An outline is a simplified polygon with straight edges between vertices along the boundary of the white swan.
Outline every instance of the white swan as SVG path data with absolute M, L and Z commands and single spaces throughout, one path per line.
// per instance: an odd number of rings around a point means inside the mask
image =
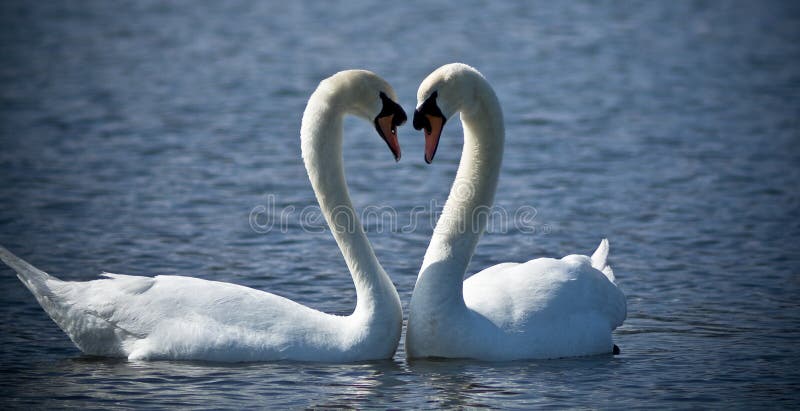
M 464 281 L 465 272 L 480 237 L 486 226 L 486 211 L 492 206 L 501 163 L 504 141 L 504 128 L 501 108 L 492 88 L 478 71 L 464 64 L 449 64 L 437 69 L 422 82 L 418 92 L 418 105 L 413 121 L 415 129 L 425 129 L 425 159 L 429 164 L 433 159 L 444 124 L 455 113 L 460 112 L 464 130 L 463 150 L 455 181 L 424 258 L 411 300 L 405 345 L 409 358 L 424 357 L 468 358 L 490 360 L 543 359 L 616 352 L 611 333 L 626 318 L 626 299 L 615 285 L 612 270 L 607 264 L 608 242 L 604 239 L 592 257 L 572 255 L 559 259 L 541 258 L 522 263 L 504 263 L 487 268 Z
M 297 360 L 304 361 L 343 362 L 392 358 L 399 341 L 402 324 L 402 307 L 395 287 L 379 263 L 355 213 L 347 190 L 342 163 L 342 127 L 344 114 L 353 114 L 371 121 L 397 158 L 401 157 L 395 129 L 407 119 L 397 102 L 394 90 L 382 79 L 369 71 L 353 70 L 338 73 L 321 82 L 310 98 L 302 119 L 301 136 L 303 158 L 315 193 L 325 217 L 343 254 L 356 287 L 357 305 L 349 317 L 326 314 L 276 295 L 238 285 L 179 276 L 144 277 L 104 273 L 105 279 L 83 282 L 62 281 L 39 270 L 0 247 L 0 258 L 13 269 L 45 310 L 82 352 L 92 355 L 148 359 L 239 361 Z

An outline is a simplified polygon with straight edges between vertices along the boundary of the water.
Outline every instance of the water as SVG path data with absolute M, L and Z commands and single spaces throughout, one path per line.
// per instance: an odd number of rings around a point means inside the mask
M 798 407 L 799 382 L 800 200 L 800 8 L 794 2 L 626 2 L 600 3 L 530 2 L 393 3 L 343 2 L 39 2 L 3 1 L 0 14 L 0 243 L 47 271 L 69 280 L 89 280 L 103 270 L 141 275 L 180 274 L 237 283 L 274 292 L 327 312 L 346 314 L 354 308 L 355 292 L 329 232 L 306 232 L 292 219 L 284 231 L 258 232 L 249 225 L 250 212 L 273 196 L 277 207 L 315 205 L 299 154 L 299 121 L 307 97 L 321 79 L 343 68 L 370 68 L 394 84 L 402 105 L 412 111 L 418 82 L 439 65 L 458 60 L 478 67 L 496 88 L 507 120 L 507 145 L 496 205 L 512 211 L 526 205 L 537 209 L 535 233 L 494 232 L 484 236 L 471 267 L 471 273 L 494 263 L 591 252 L 604 235 L 612 241 L 612 264 L 628 300 L 629 318 L 614 334 L 622 355 L 567 360 L 490 363 L 467 361 L 406 361 L 402 344 L 393 360 L 345 365 L 280 363 L 230 364 L 128 361 L 82 357 L 7 268 L 0 268 L 0 394 L 4 407 L 164 406 L 252 408 L 355 407 L 361 408 L 496 407 Z M 461 151 L 460 124 L 449 122 L 433 165 L 422 162 L 422 136 L 407 126 L 399 129 L 405 157 L 397 164 L 369 125 L 353 119 L 345 123 L 348 183 L 357 206 L 393 206 L 403 225 L 414 207 L 445 199 Z M 423 223 L 414 232 L 379 232 L 380 225 L 368 225 L 376 251 L 407 305 L 431 229 Z

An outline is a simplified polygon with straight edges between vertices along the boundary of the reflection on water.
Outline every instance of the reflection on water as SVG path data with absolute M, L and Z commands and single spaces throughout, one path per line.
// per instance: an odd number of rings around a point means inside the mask
M 507 140 L 496 205 L 509 209 L 534 208 L 536 232 L 491 232 L 484 236 L 469 269 L 472 273 L 499 262 L 591 252 L 603 236 L 611 240 L 610 262 L 628 299 L 629 319 L 614 335 L 622 355 L 550 361 L 495 363 L 464 361 L 406 361 L 403 345 L 392 361 L 339 365 L 309 363 L 223 364 L 184 362 L 132 362 L 82 357 L 7 268 L 0 268 L 0 394 L 4 407 L 33 408 L 93 407 L 282 408 L 600 408 L 797 407 L 800 255 L 795 249 L 800 237 L 800 130 L 799 121 L 800 8 L 792 2 L 623 2 L 608 4 L 552 2 L 461 2 L 458 7 L 426 2 L 367 3 L 138 1 L 32 2 L 0 1 L 0 243 L 41 268 L 65 279 L 86 281 L 102 271 L 147 275 L 178 274 L 237 283 L 274 292 L 321 310 L 345 315 L 354 308 L 355 291 L 330 233 L 305 232 L 294 221 L 282 232 L 258 232 L 249 225 L 250 213 L 272 195 L 277 209 L 316 205 L 299 155 L 299 122 L 307 97 L 321 79 L 344 68 L 371 68 L 392 83 L 406 112 L 415 106 L 417 83 L 439 65 L 459 60 L 478 67 L 495 87 L 505 112 Z M 397 164 L 370 126 L 351 118 L 345 122 L 345 160 L 351 193 L 358 208 L 393 206 L 400 222 L 410 221 L 416 207 L 445 201 L 462 148 L 459 121 L 449 121 L 433 165 L 422 162 L 423 137 L 408 126 L 398 129 L 405 158 Z M 376 253 L 407 303 L 432 229 L 426 225 L 412 232 L 383 231 L 367 222 Z

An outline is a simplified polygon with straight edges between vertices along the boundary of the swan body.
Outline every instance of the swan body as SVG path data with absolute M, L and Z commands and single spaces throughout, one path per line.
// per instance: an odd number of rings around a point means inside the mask
M 374 120 L 376 128 L 398 158 L 400 154 L 395 127 L 405 121 L 405 112 L 393 101 L 395 94 L 388 84 L 373 73 L 353 70 L 338 73 L 322 82 L 310 98 L 302 120 L 301 135 L 303 157 L 317 198 L 350 270 L 356 287 L 357 305 L 349 317 L 326 314 L 273 294 L 234 284 L 177 276 L 144 277 L 105 273 L 102 279 L 84 282 L 62 281 L 36 268 L 0 247 L 0 258 L 13 269 L 49 315 L 66 333 L 80 350 L 89 355 L 124 357 L 133 360 L 173 359 L 178 360 L 245 361 L 285 360 L 343 362 L 391 358 L 395 352 L 401 333 L 402 309 L 395 287 L 379 263 L 359 222 L 345 226 L 342 217 L 356 217 L 346 187 L 342 162 L 342 119 L 346 113 Z
M 487 360 L 543 359 L 611 353 L 614 348 L 611 332 L 626 318 L 626 299 L 614 283 L 614 274 L 607 262 L 609 246 L 605 238 L 592 256 L 572 255 L 559 259 L 541 258 L 522 263 L 503 263 L 488 268 L 464 280 L 464 275 L 479 239 L 486 226 L 486 220 L 473 217 L 492 206 L 502 158 L 504 131 L 502 112 L 494 91 L 481 74 L 472 67 L 456 63 L 440 67 L 424 80 L 418 91 L 418 106 L 414 118 L 414 128 L 425 129 L 425 160 L 430 163 L 434 157 L 443 126 L 452 115 L 460 113 L 464 131 L 463 153 L 454 183 L 425 255 L 410 303 L 405 347 L 410 358 L 429 357 L 469 358 Z

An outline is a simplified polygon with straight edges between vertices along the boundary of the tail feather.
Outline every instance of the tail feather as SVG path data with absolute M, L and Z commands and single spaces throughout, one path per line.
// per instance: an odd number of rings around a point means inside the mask
M 110 320 L 107 315 L 101 315 L 86 304 L 80 304 L 70 300 L 76 290 L 86 290 L 90 282 L 73 283 L 65 282 L 38 269 L 15 255 L 0 245 L 0 260 L 16 271 L 18 277 L 31 292 L 42 307 L 53 320 L 69 337 L 80 350 L 87 354 L 109 356 L 126 356 L 121 344 L 121 338 L 134 335 Z
M 58 280 L 41 270 L 40 270 L 13 254 L 4 247 L 0 246 L 0 259 L 7 265 L 16 271 L 18 277 L 23 283 L 34 295 L 41 303 L 43 298 L 52 296 L 51 290 L 47 283 L 49 280 Z
M 592 266 L 599 271 L 603 272 L 610 281 L 615 282 L 615 276 L 607 260 L 610 249 L 608 240 L 605 237 L 601 242 L 596 251 L 592 254 L 591 258 Z

